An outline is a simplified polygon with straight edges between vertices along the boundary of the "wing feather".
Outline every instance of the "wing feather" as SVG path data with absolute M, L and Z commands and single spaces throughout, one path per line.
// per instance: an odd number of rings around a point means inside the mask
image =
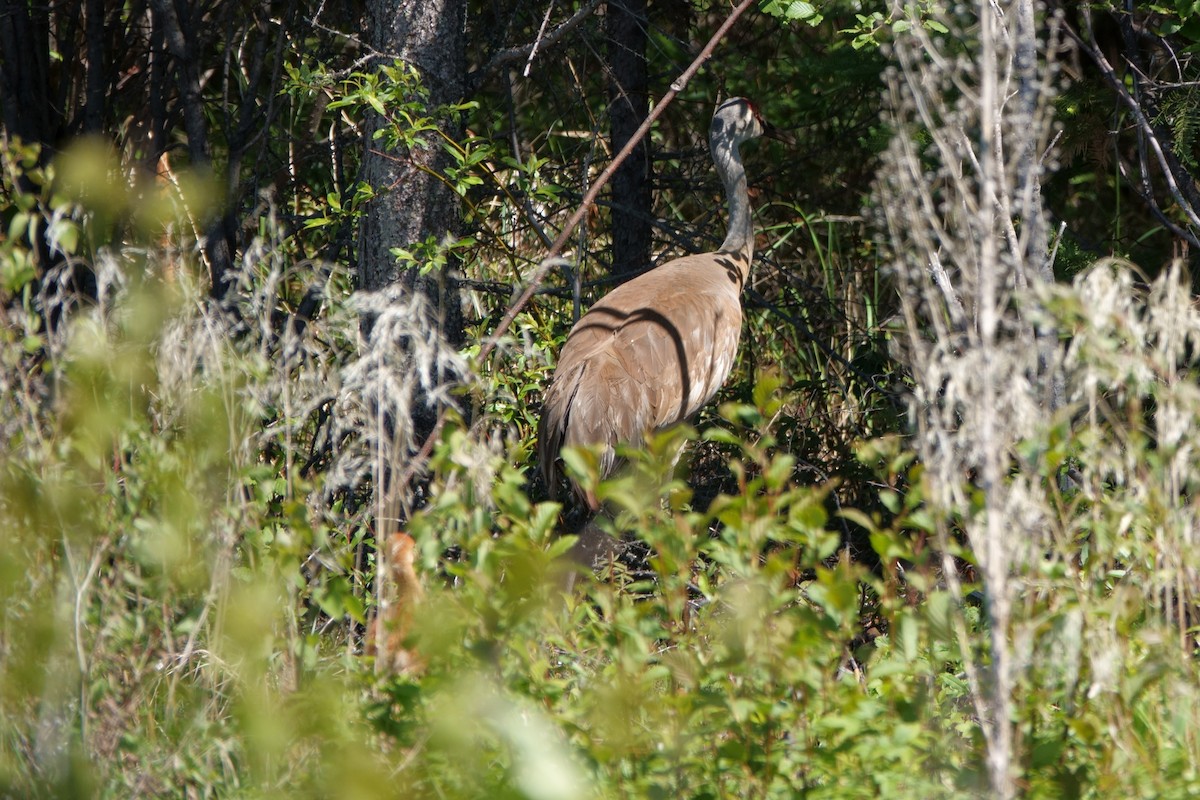
M 692 416 L 714 396 L 729 374 L 736 354 L 741 328 L 740 281 L 732 280 L 729 269 L 713 253 L 682 258 L 625 283 L 596 303 L 576 324 L 561 352 L 555 374 L 545 394 L 538 434 L 538 457 L 551 492 L 559 479 L 559 451 L 565 445 L 602 444 L 606 449 L 600 466 L 605 477 L 617 466 L 613 447 L 620 442 L 639 443 L 646 432 L 661 429 Z

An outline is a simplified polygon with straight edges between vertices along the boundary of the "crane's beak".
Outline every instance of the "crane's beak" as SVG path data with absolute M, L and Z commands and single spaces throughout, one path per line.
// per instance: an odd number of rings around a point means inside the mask
M 762 136 L 782 142 L 788 145 L 795 145 L 796 141 L 793 135 L 788 131 L 778 128 L 763 120 L 764 131 Z

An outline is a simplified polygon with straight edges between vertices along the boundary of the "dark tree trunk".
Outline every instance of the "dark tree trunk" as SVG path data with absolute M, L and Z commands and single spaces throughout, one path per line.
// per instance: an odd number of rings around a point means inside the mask
M 610 68 L 609 101 L 611 148 L 613 153 L 619 152 L 646 118 L 648 112 L 647 39 L 647 0 L 609 0 L 607 7 L 607 35 Z M 651 261 L 651 165 L 647 141 L 643 139 L 616 171 L 611 180 L 612 215 L 612 272 L 618 275 L 644 269 Z
M 51 27 L 50 6 L 13 0 L 0 0 L 0 126 L 7 135 L 17 137 L 27 144 L 41 145 L 40 161 L 47 164 L 71 130 L 68 115 L 67 79 L 60 77 L 56 83 L 51 66 L 51 50 L 62 47 L 62 42 L 71 41 L 84 14 L 82 3 L 56 8 L 55 26 Z M 46 284 L 67 286 L 82 296 L 93 297 L 95 289 L 94 276 L 85 264 L 68 265 L 62 254 L 51 252 L 43 229 L 33 242 L 35 270 L 34 290 L 41 299 L 42 323 L 50 330 L 56 329 L 66 306 L 72 299 L 55 289 L 49 295 L 42 291 Z M 17 181 L 22 192 L 36 194 L 41 190 L 22 174 Z M 70 271 L 47 282 L 47 276 L 64 268 Z M 88 54 L 92 53 L 90 40 Z
M 86 77 L 86 96 L 84 110 L 83 133 L 98 134 L 103 130 L 108 82 L 107 78 L 108 64 L 105 55 L 105 34 L 104 4 L 103 0 L 88 0 L 85 16 L 86 23 L 87 58 Z
M 161 29 L 168 51 L 174 60 L 184 124 L 187 135 L 189 157 L 192 167 L 202 173 L 212 171 L 212 154 L 210 149 L 208 123 L 205 117 L 200 78 L 201 72 L 197 42 L 199 33 L 194 25 L 183 26 L 179 17 L 179 10 L 173 0 L 153 0 L 154 22 Z M 211 295 L 219 300 L 225 297 L 230 287 L 233 259 L 233 232 L 235 225 L 231 215 L 220 211 L 213 211 L 205 223 L 205 250 L 211 269 Z
M 398 281 L 431 295 L 439 314 L 436 322 L 449 342 L 461 341 L 462 317 L 457 291 L 448 285 L 448 274 L 419 275 L 416 270 L 402 268 L 389 250 L 396 247 L 409 248 L 432 237 L 438 241 L 461 232 L 461 209 L 458 195 L 439 178 L 449 165 L 449 155 L 431 138 L 425 147 L 387 153 L 372 135 L 386 122 L 374 113 L 368 122 L 362 174 L 377 194 L 367 208 L 360 232 L 358 275 L 362 289 L 377 290 Z M 433 107 L 457 102 L 463 98 L 466 72 L 465 23 L 466 0 L 368 0 L 370 45 L 381 53 L 394 53 L 418 70 Z M 440 119 L 441 128 L 450 138 L 460 139 L 464 129 L 459 118 Z
M 0 0 L 0 101 L 5 129 L 27 143 L 56 144 L 60 133 L 61 117 L 53 106 L 54 93 L 50 82 L 48 21 L 44 7 L 18 0 Z

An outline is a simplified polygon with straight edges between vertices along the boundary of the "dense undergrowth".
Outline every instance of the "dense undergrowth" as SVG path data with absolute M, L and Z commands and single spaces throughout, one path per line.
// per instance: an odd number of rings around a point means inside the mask
M 377 675 L 363 649 L 375 581 L 367 504 L 348 487 L 371 471 L 350 431 L 364 425 L 363 355 L 356 348 L 357 314 L 343 274 L 332 272 L 323 313 L 300 328 L 280 315 L 299 288 L 280 242 L 266 237 L 243 261 L 241 305 L 218 309 L 200 290 L 190 258 L 153 247 L 103 249 L 89 265 L 101 279 L 100 301 L 70 311 L 53 332 L 38 328 L 22 295 L 10 292 L 4 321 L 2 514 L 0 793 L 19 796 L 655 797 L 956 797 L 985 791 L 979 711 L 967 670 L 986 670 L 990 652 L 969 550 L 935 548 L 927 476 L 901 436 L 860 442 L 856 455 L 875 503 L 838 508 L 839 480 L 814 478 L 787 448 L 805 389 L 779 377 L 789 366 L 742 376 L 717 415 L 701 421 L 696 451 L 716 448 L 729 471 L 714 499 L 696 504 L 686 480 L 661 478 L 686 430 L 629 453 L 633 468 L 601 490 L 620 511 L 613 525 L 647 545 L 647 556 L 566 593 L 557 506 L 529 497 L 529 412 L 557 335 L 527 316 L 503 353 L 505 378 L 477 382 L 473 423 L 451 422 L 434 451 L 423 506 L 407 521 L 424 590 L 406 646 L 420 656 L 421 671 Z M 1073 336 L 1065 355 L 1074 387 L 1094 400 L 1047 421 L 1021 448 L 1055 503 L 1039 512 L 1047 549 L 1020 575 L 1012 645 L 1019 667 L 1014 703 L 1021 785 L 1028 796 L 1190 796 L 1198 789 L 1194 639 L 1194 464 L 1186 431 L 1199 412 L 1191 347 L 1200 323 L 1175 272 L 1139 294 L 1127 266 L 1110 262 L 1055 290 L 1046 305 Z M 850 529 L 865 533 L 878 564 L 871 569 L 842 546 Z M 964 585 L 946 585 L 948 564 Z
M 1031 285 L 1011 301 L 1052 332 L 1064 403 L 1022 422 L 1021 436 L 1004 452 L 1003 585 L 985 580 L 970 535 L 990 508 L 978 474 L 934 469 L 920 420 L 961 387 L 948 381 L 917 404 L 914 373 L 899 364 L 931 339 L 925 327 L 888 318 L 895 304 L 862 220 L 808 215 L 787 201 L 764 203 L 764 246 L 739 364 L 717 402 L 694 423 L 627 451 L 630 469 L 597 489 L 616 514 L 604 523 L 636 546 L 597 577 L 572 568 L 557 506 L 530 476 L 538 397 L 569 324 L 572 300 L 547 294 L 522 314 L 485 363 L 478 352 L 508 297 L 487 291 L 522 272 L 540 246 L 500 199 L 507 189 L 549 208 L 560 200 L 548 158 L 473 170 L 493 156 L 482 139 L 462 145 L 458 189 L 474 201 L 476 239 L 455 244 L 473 281 L 474 343 L 460 350 L 428 334 L 420 297 L 357 294 L 344 267 L 313 263 L 303 241 L 354 221 L 355 208 L 313 206 L 303 231 L 282 222 L 268 197 L 253 218 L 257 234 L 241 255 L 235 290 L 220 304 L 207 295 L 204 258 L 188 233 L 209 189 L 184 175 L 170 185 L 128 182 L 118 157 L 89 143 L 46 166 L 16 143 L 1 152 L 7 231 L 0 257 L 0 796 L 463 798 L 965 797 L 989 794 L 989 732 L 1007 723 L 1013 739 L 1013 779 L 1024 797 L 1194 797 L 1200 790 L 1200 683 L 1196 659 L 1198 461 L 1189 433 L 1200 419 L 1200 318 L 1178 265 L 1149 282 L 1122 260 L 1096 262 L 1067 284 Z M 396 592 L 376 546 L 400 528 L 414 540 L 417 588 Z M 372 621 L 388 603 L 405 611 L 405 670 L 387 670 Z M 425 401 L 448 410 L 427 464 L 416 459 L 423 439 L 402 424 Z M 1008 721 L 989 719 L 997 642 L 1011 671 Z M 988 629 L 997 590 L 1012 601 L 1006 631 Z M 976 440 L 952 435 L 967 410 L 947 406 L 946 451 Z M 985 369 L 966 338 L 938 355 Z M 34 270 L 42 231 L 59 268 L 46 276 Z M 595 459 L 580 451 L 567 459 L 584 481 Z M 683 440 L 688 452 L 676 474 L 669 469 Z M 369 337 L 359 326 L 364 311 L 376 319 Z

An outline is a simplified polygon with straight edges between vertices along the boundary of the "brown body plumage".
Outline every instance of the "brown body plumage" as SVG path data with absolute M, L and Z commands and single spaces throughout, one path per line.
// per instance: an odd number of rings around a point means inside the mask
M 730 220 L 726 238 L 719 251 L 678 258 L 621 285 L 593 305 L 572 330 L 560 354 L 556 371 L 545 393 L 538 431 L 538 449 L 542 472 L 553 494 L 561 474 L 559 453 L 564 446 L 602 444 L 601 476 L 609 476 L 617 464 L 614 449 L 616 443 L 640 443 L 647 432 L 657 431 L 692 416 L 712 398 L 727 377 L 735 359 L 741 328 L 741 292 L 748 278 L 753 254 L 753 233 L 745 175 L 738 148 L 743 141 L 765 134 L 775 134 L 748 100 L 733 97 L 716 110 L 710 131 L 710 149 L 728 196 Z M 591 494 L 579 493 L 593 511 L 599 505 Z

